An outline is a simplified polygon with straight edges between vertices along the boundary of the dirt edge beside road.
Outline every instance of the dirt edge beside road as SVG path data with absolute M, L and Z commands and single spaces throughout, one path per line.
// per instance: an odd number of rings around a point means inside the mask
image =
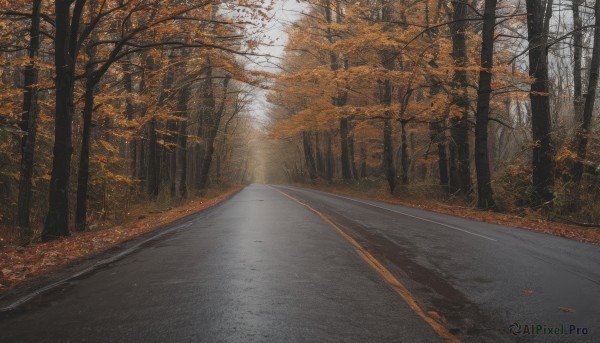
M 232 186 L 213 197 L 205 198 L 196 198 L 180 206 L 159 211 L 149 210 L 134 219 L 113 227 L 80 233 L 75 233 L 69 237 L 51 242 L 34 244 L 27 247 L 5 247 L 0 250 L 0 300 L 6 297 L 6 293 L 27 283 L 37 284 L 44 283 L 44 279 L 52 279 L 44 277 L 63 268 L 68 269 L 86 260 L 92 260 L 105 255 L 113 248 L 124 245 L 129 241 L 149 233 L 153 233 L 158 230 L 169 227 L 178 222 L 198 213 L 211 208 L 227 200 L 240 191 L 243 186 Z
M 307 188 L 336 194 L 350 196 L 370 200 L 380 201 L 392 204 L 422 209 L 452 216 L 484 222 L 508 226 L 544 233 L 593 244 L 600 245 L 600 229 L 596 228 L 590 228 L 553 222 L 537 218 L 530 218 L 488 211 L 483 211 L 472 208 L 460 207 L 434 201 L 424 201 L 412 202 L 409 200 L 402 200 L 389 194 L 383 195 L 373 195 L 361 193 L 346 189 L 341 186 L 316 186 L 304 184 L 295 184 L 294 186 Z

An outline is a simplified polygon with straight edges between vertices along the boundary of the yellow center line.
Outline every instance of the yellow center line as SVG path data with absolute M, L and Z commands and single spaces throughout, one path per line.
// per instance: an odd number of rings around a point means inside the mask
M 416 301 L 408 289 L 379 261 L 355 240 L 334 223 L 326 216 L 309 205 L 290 195 L 276 188 L 269 186 L 273 189 L 305 207 L 319 216 L 324 221 L 332 227 L 354 247 L 359 255 L 372 267 L 377 271 L 380 275 L 400 296 L 415 313 L 421 318 L 443 339 L 449 342 L 459 342 L 461 341 L 440 323 L 426 314 Z

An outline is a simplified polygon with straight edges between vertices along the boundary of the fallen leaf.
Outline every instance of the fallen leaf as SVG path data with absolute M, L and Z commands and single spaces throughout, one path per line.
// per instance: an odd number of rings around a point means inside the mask
M 576 310 L 569 308 L 563 307 L 559 307 L 560 310 L 564 312 L 572 313 L 576 312 Z
M 520 292 L 524 295 L 530 295 L 534 294 L 534 291 L 533 290 L 525 289 Z

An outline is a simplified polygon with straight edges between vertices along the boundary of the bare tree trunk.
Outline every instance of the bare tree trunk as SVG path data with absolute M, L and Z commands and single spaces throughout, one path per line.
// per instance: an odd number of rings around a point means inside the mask
M 177 149 L 177 165 L 179 185 L 178 187 L 179 191 L 179 197 L 183 199 L 187 198 L 187 140 L 188 114 L 188 104 L 190 96 L 190 86 L 184 86 L 179 95 L 178 111 L 180 116 L 182 117 L 182 120 L 178 122 Z
M 159 164 L 161 168 L 159 183 L 168 187 L 171 198 L 176 197 L 176 155 L 177 133 L 177 120 L 167 120 L 166 125 L 166 133 L 161 135 L 163 140 L 168 144 L 161 145 L 161 155 Z M 168 100 L 170 100 L 175 76 L 175 71 L 172 65 L 175 57 L 175 53 L 171 52 L 167 59 L 166 73 L 164 77 L 158 102 L 158 107 L 163 109 L 163 112 L 168 113 L 171 109 L 168 105 Z
M 204 137 L 206 144 L 206 149 L 202 164 L 202 168 L 200 172 L 200 189 L 203 190 L 207 189 L 210 169 L 211 164 L 214 151 L 214 145 L 220 124 L 223 117 L 226 106 L 225 102 L 226 100 L 228 85 L 230 78 L 228 75 L 223 81 L 223 94 L 222 103 L 219 109 L 215 109 L 214 92 L 208 108 L 212 108 L 206 137 Z
M 213 69 L 210 55 L 207 55 L 206 60 L 206 80 L 202 86 L 202 95 L 201 108 L 198 128 L 197 133 L 203 142 L 196 145 L 196 150 L 195 177 L 196 183 L 195 181 L 196 191 L 203 191 L 205 182 L 203 172 L 206 159 L 206 155 L 208 152 L 207 138 L 209 135 L 209 131 L 211 126 L 212 116 L 214 116 L 215 106 L 213 79 Z
M 158 123 L 156 118 L 153 113 L 153 116 L 149 123 L 149 150 L 148 173 L 148 193 L 151 198 L 157 197 L 160 191 L 162 184 L 169 182 L 169 189 L 171 196 L 173 191 L 173 186 L 170 181 L 171 162 L 171 158 L 174 158 L 174 153 L 158 143 L 159 135 L 157 129 Z M 168 68 L 162 81 L 160 93 L 157 102 L 157 107 L 162 109 L 166 107 L 166 102 L 171 91 L 174 75 L 171 67 Z M 173 143 L 173 122 L 171 119 L 167 124 L 168 135 L 163 135 L 165 141 Z M 149 64 L 149 69 L 153 70 L 158 67 L 152 59 Z
M 127 93 L 127 97 L 125 101 L 125 111 L 126 117 L 129 121 L 133 120 L 134 114 L 134 110 L 131 97 L 133 93 L 133 80 L 131 67 L 129 59 L 126 59 L 123 67 L 124 71 L 123 81 L 125 90 Z M 135 135 L 131 138 L 129 147 L 130 155 L 130 175 L 132 180 L 136 180 L 138 172 L 137 165 L 137 139 Z M 130 186 L 130 191 L 135 192 L 135 186 Z
M 177 155 L 178 133 L 178 122 L 172 121 L 169 125 L 170 137 L 169 137 L 173 147 L 166 148 L 166 154 L 168 165 L 168 177 L 170 196 L 174 199 L 177 195 Z
M 582 119 L 583 106 L 582 87 L 582 56 L 583 32 L 581 31 L 582 25 L 582 20 L 580 16 L 580 7 L 584 0 L 572 0 L 573 24 L 573 52 L 574 66 L 573 71 L 574 93 L 574 109 L 575 113 L 574 117 L 576 123 L 580 123 Z
M 431 141 L 437 145 L 438 155 L 439 180 L 439 184 L 444 187 L 445 190 L 448 191 L 449 180 L 448 169 L 447 149 L 446 144 L 446 136 L 445 131 L 442 124 L 440 122 L 441 119 L 437 121 L 430 122 L 430 137 Z
M 352 177 L 350 162 L 349 149 L 348 147 L 349 143 L 349 120 L 346 118 L 341 118 L 339 124 L 340 122 L 340 134 L 341 154 L 341 158 L 342 178 L 345 180 L 350 180 Z
M 138 157 L 138 165 L 136 177 L 138 181 L 138 191 L 143 194 L 144 192 L 148 193 L 149 185 L 148 170 L 149 172 L 148 155 L 149 149 L 147 149 L 147 144 L 150 139 L 149 130 L 150 122 L 144 126 L 139 128 L 142 134 L 136 145 L 138 149 L 137 155 Z M 146 80 L 147 76 L 146 65 L 142 70 L 142 74 L 138 90 L 138 94 L 143 94 L 146 90 Z M 143 105 L 143 107 L 140 111 L 144 117 L 147 113 L 147 105 Z M 140 60 L 145 61 L 149 61 L 149 57 L 143 52 Z
M 361 178 L 365 178 L 368 176 L 367 173 L 367 159 L 366 148 L 364 144 L 361 144 L 360 152 L 361 156 L 361 170 L 360 174 Z
M 157 146 L 156 118 L 153 116 L 150 120 L 148 124 L 147 134 L 148 136 L 148 157 L 147 166 L 148 164 L 147 173 L 147 190 L 149 197 L 153 199 L 157 197 L 159 193 L 160 168 L 159 164 Z
M 401 166 L 402 172 L 401 177 L 401 181 L 403 185 L 408 185 L 409 181 L 408 173 L 409 169 L 410 160 L 408 154 L 408 146 L 406 130 L 406 126 L 409 122 L 406 120 L 400 120 L 401 128 Z
M 478 207 L 481 209 L 489 209 L 495 207 L 491 182 L 491 176 L 488 151 L 488 132 L 489 110 L 491 91 L 492 73 L 494 50 L 494 36 L 497 0 L 485 0 L 482 35 L 481 66 L 479 77 L 475 135 L 475 159 L 477 179 L 478 199 Z
M 56 74 L 55 83 L 55 139 L 53 151 L 53 163 L 51 175 L 49 194 L 49 207 L 42 234 L 42 241 L 48 241 L 63 236 L 69 236 L 69 218 L 70 168 L 73 149 L 72 144 L 72 105 L 75 55 L 76 55 L 76 35 L 85 0 L 76 0 L 72 16 L 71 14 L 71 0 L 55 0 L 55 36 L 54 40 L 55 54 L 55 70 Z
M 93 111 L 94 109 L 94 92 L 97 82 L 97 80 L 90 75 L 86 82 L 84 100 L 85 102 L 83 112 L 83 129 L 81 147 L 78 175 L 76 206 L 76 213 L 75 222 L 77 231 L 85 231 L 87 214 L 87 200 L 88 194 L 89 172 L 90 144 L 91 131 Z
M 315 131 L 315 147 L 316 171 L 317 175 L 321 176 L 325 175 L 324 165 L 323 160 L 323 155 L 321 151 L 321 144 L 320 140 L 319 133 L 318 131 Z
M 356 180 L 359 179 L 358 171 L 357 170 L 355 160 L 355 148 L 354 135 L 350 134 L 348 138 L 349 157 L 350 161 L 353 178 Z
M 327 132 L 326 135 L 326 147 L 325 168 L 326 172 L 325 177 L 328 182 L 330 182 L 333 180 L 334 172 L 334 160 L 332 148 L 332 140 L 331 133 Z
M 456 175 L 451 176 L 451 183 L 458 181 L 458 187 L 463 195 L 468 197 L 471 193 L 470 159 L 469 156 L 469 128 L 468 113 L 469 101 L 467 93 L 468 82 L 466 68 L 468 58 L 466 45 L 467 15 L 467 11 L 468 7 L 466 1 L 456 1 L 452 2 L 453 10 L 453 22 L 450 26 L 452 41 L 452 55 L 456 68 L 454 72 L 453 82 L 454 94 L 453 105 L 459 108 L 461 112 L 461 117 L 452 117 L 451 122 L 452 127 L 451 132 L 452 140 L 451 145 L 454 145 L 451 151 L 452 164 L 456 164 L 456 166 L 451 168 L 451 174 L 453 171 Z
M 383 159 L 384 171 L 388 182 L 389 190 L 390 194 L 393 194 L 396 186 L 396 172 L 393 158 L 392 129 L 392 124 L 390 119 L 385 119 L 384 121 L 383 140 L 384 138 L 383 153 Z
M 441 116 L 440 116 L 429 123 L 430 137 L 431 143 L 437 145 L 439 177 L 439 184 L 443 187 L 445 192 L 449 192 L 449 184 L 450 180 L 448 172 L 448 162 L 445 126 L 448 113 L 447 111 Z M 439 28 L 435 27 L 430 27 L 430 22 L 437 23 L 442 12 L 443 2 L 439 0 L 434 12 L 433 18 L 430 17 L 430 13 L 429 2 L 426 3 L 426 11 L 425 16 L 428 33 L 433 41 L 436 42 L 437 38 L 439 35 Z M 433 68 L 438 68 L 436 59 L 441 50 L 439 44 L 435 42 L 433 46 L 434 52 L 429 64 Z M 430 89 L 431 98 L 433 98 L 441 91 L 437 79 Z
M 535 80 L 531 85 L 530 97 L 532 116 L 532 131 L 534 144 L 532 165 L 533 171 L 533 183 L 532 206 L 538 206 L 543 205 L 550 206 L 553 199 L 554 171 L 554 150 L 551 137 L 551 121 L 548 76 L 548 54 L 547 43 L 549 28 L 549 22 L 552 12 L 552 0 L 526 0 L 528 36 L 529 46 L 529 75 Z
M 19 179 L 18 212 L 18 224 L 20 231 L 20 240 L 22 245 L 28 245 L 31 240 L 32 232 L 30 220 L 31 201 L 32 193 L 32 182 L 34 159 L 35 146 L 37 131 L 37 119 L 39 111 L 38 98 L 39 69 L 37 64 L 36 59 L 39 54 L 40 40 L 40 21 L 42 0 L 33 0 L 32 7 L 30 32 L 30 40 L 28 52 L 29 62 L 24 71 L 24 91 L 23 112 L 20 124 L 21 130 L 25 133 L 21 141 L 21 157 Z
M 340 137 L 341 159 L 342 177 L 345 181 L 351 179 L 351 174 L 348 147 L 348 141 L 349 125 L 348 118 L 341 118 L 339 121 Z M 337 107 L 345 106 L 347 102 L 347 92 L 338 89 L 336 96 L 332 98 L 332 104 Z M 331 25 L 334 21 L 331 0 L 326 0 L 324 9 L 326 22 Z M 337 53 L 332 52 L 330 55 L 330 68 L 335 74 L 340 67 L 339 57 Z M 335 22 L 340 25 L 342 21 L 341 5 L 340 1 L 336 0 L 336 6 L 335 13 L 336 15 Z M 334 43 L 333 35 L 329 26 L 328 26 L 326 36 L 329 43 Z M 346 60 L 343 64 L 344 69 L 349 68 Z
M 308 132 L 304 131 L 302 133 L 302 137 L 304 157 L 307 169 L 309 174 L 309 178 L 312 180 L 316 180 L 317 178 L 315 162 L 313 155 L 312 150 L 310 139 Z
M 390 79 L 388 78 L 379 83 L 382 87 L 380 103 L 386 108 L 385 114 L 383 134 L 383 163 L 384 173 L 388 182 L 389 190 L 390 194 L 393 194 L 396 186 L 396 171 L 393 153 L 394 153 L 393 140 L 393 128 L 391 120 L 393 116 L 389 108 L 392 102 L 392 85 Z M 393 70 L 395 65 L 395 56 L 392 51 L 384 51 L 380 54 L 381 64 L 386 70 Z M 381 20 L 388 23 L 392 21 L 392 9 L 390 1 L 382 1 Z

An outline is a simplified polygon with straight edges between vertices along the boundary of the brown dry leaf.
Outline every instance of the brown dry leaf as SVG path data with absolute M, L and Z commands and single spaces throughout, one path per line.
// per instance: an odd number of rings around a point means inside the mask
M 559 311 L 560 310 L 564 312 L 572 313 L 576 312 L 576 310 L 569 308 L 563 307 L 559 307 Z
M 525 289 L 520 292 L 524 295 L 530 295 L 534 294 L 534 291 L 533 290 Z

